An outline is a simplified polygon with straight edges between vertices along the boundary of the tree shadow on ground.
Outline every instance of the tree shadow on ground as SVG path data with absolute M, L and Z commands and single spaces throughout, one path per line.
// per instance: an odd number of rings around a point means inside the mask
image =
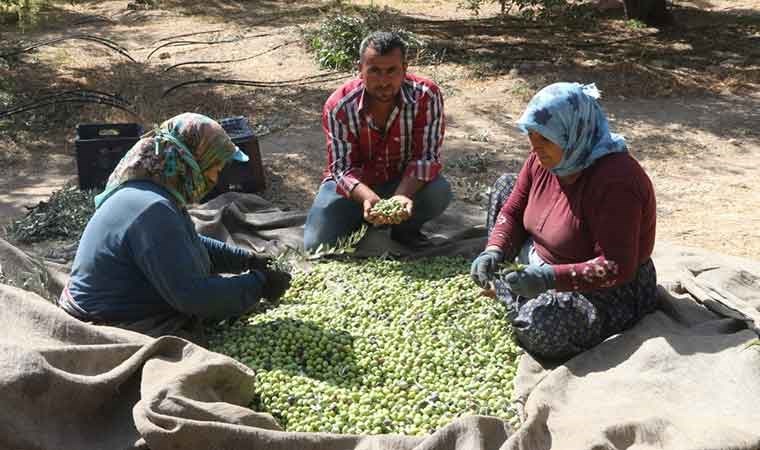
M 154 6 L 137 2 L 125 2 L 123 9 L 111 14 L 99 14 L 98 8 L 102 2 L 91 0 L 77 0 L 71 4 L 77 9 L 66 8 L 53 4 L 44 4 L 36 13 L 30 23 L 22 24 L 29 29 L 38 29 L 42 26 L 49 27 L 92 24 L 99 22 L 107 23 L 122 20 L 135 22 L 145 20 L 165 12 L 177 16 L 200 16 L 217 17 L 224 22 L 232 22 L 244 25 L 256 25 L 276 21 L 279 25 L 312 22 L 315 16 L 321 12 L 336 8 L 334 4 L 318 2 L 249 0 L 222 2 L 217 0 L 211 1 L 199 1 L 161 0 Z
M 711 148 L 694 148 L 697 143 L 688 135 L 691 128 L 697 126 L 702 131 L 714 136 L 724 143 L 734 145 L 739 151 L 743 147 L 760 145 L 760 132 L 750 125 L 760 121 L 760 111 L 757 107 L 757 102 L 751 98 L 723 98 L 718 96 L 698 99 L 678 99 L 665 106 L 661 101 L 642 99 L 626 101 L 613 100 L 605 104 L 605 109 L 621 122 L 613 125 L 613 130 L 625 135 L 628 128 L 648 126 L 652 130 L 649 135 L 628 139 L 639 160 L 656 159 L 666 159 L 711 152 Z M 738 174 L 741 169 L 727 162 L 711 169 L 715 173 Z
M 225 22 L 233 22 L 242 26 L 258 26 L 264 24 L 269 24 L 280 27 L 290 25 L 301 25 L 314 22 L 318 16 L 331 10 L 337 9 L 337 5 L 318 2 L 302 1 L 283 1 L 249 0 L 224 2 L 218 0 L 198 2 L 174 1 L 162 2 L 162 8 L 167 8 L 185 14 L 193 15 L 198 14 L 222 17 Z
M 622 16 L 606 19 L 599 17 L 593 20 L 558 20 L 554 22 L 531 23 L 520 19 L 500 17 L 456 20 L 428 20 L 403 16 L 404 25 L 427 40 L 446 61 L 472 67 L 474 72 L 482 76 L 504 75 L 514 70 L 526 79 L 533 90 L 560 77 L 571 77 L 582 80 L 596 80 L 610 91 L 632 93 L 636 97 L 658 97 L 671 94 L 721 92 L 726 89 L 739 92 L 751 89 L 760 82 L 760 74 L 751 68 L 760 62 L 756 33 L 760 17 L 733 12 L 713 12 L 684 7 L 676 12 L 676 21 L 682 25 L 664 29 L 638 28 L 626 22 Z
M 135 115 L 100 104 L 60 103 L 18 114 L 0 120 L 0 129 L 7 133 L 6 137 L 25 140 L 25 146 L 29 151 L 24 157 L 33 158 L 34 146 L 29 145 L 32 139 L 48 152 L 74 156 L 73 142 L 76 125 L 80 123 L 139 123 L 147 131 L 171 116 L 187 111 L 193 111 L 217 118 L 242 115 L 248 117 L 255 130 L 276 131 L 313 122 L 318 124 L 321 104 L 333 89 L 321 83 L 302 86 L 275 85 L 256 87 L 208 83 L 192 84 L 167 92 L 171 88 L 185 82 L 210 78 L 224 79 L 224 66 L 186 66 L 167 72 L 163 66 L 130 61 L 117 54 L 99 67 L 65 67 L 65 60 L 41 60 L 33 51 L 17 55 L 7 69 L 0 69 L 4 76 L 0 85 L 2 109 L 35 101 L 47 95 L 72 90 L 94 90 L 120 96 Z M 289 186 L 303 196 L 314 187 L 301 185 Z

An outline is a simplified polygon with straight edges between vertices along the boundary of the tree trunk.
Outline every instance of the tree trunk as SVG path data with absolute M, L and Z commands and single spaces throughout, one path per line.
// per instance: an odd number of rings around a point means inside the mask
M 672 23 L 672 17 L 666 5 L 666 0 L 624 0 L 625 11 L 627 19 L 635 19 L 643 22 L 647 24 L 656 26 L 661 25 L 667 25 Z

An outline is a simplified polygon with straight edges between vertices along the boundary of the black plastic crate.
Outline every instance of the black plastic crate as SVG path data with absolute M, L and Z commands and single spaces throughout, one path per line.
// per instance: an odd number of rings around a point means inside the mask
M 112 172 L 129 149 L 139 140 L 144 130 L 139 124 L 131 123 L 127 124 L 79 124 L 76 128 L 75 147 L 79 184 L 80 189 L 103 188 Z
M 266 181 L 257 137 L 251 129 L 245 117 L 240 116 L 220 119 L 219 122 L 236 145 L 249 156 L 249 162 L 229 161 L 225 166 L 220 174 L 218 182 L 214 189 L 203 200 L 207 200 L 228 191 L 252 193 L 263 191 L 266 187 Z

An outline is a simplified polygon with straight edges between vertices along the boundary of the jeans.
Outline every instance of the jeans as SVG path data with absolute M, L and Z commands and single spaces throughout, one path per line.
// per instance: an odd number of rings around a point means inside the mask
M 347 199 L 336 192 L 336 181 L 328 180 L 322 183 L 312 206 L 307 216 L 304 233 L 304 246 L 307 251 L 314 251 L 321 244 L 333 247 L 339 238 L 346 236 L 358 229 L 363 221 L 363 206 L 351 199 Z M 393 226 L 393 233 L 418 233 L 423 224 L 443 213 L 452 199 L 452 192 L 450 183 L 440 174 L 433 180 L 424 185 L 413 197 L 414 201 L 412 215 L 407 221 Z M 393 195 L 401 180 L 395 179 L 371 188 L 382 198 L 387 198 Z

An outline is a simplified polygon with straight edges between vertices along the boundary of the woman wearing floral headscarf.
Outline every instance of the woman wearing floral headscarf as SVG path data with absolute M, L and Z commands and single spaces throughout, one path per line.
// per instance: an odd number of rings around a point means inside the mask
M 60 306 L 70 314 L 82 320 L 132 329 L 154 336 L 165 334 L 191 335 L 200 328 L 198 319 L 219 319 L 245 314 L 263 298 L 278 298 L 289 286 L 290 277 L 287 273 L 269 270 L 266 259 L 258 259 L 250 252 L 198 234 L 186 210 L 186 205 L 198 202 L 213 188 L 224 165 L 230 159 L 245 161 L 248 157 L 238 149 L 218 123 L 200 114 L 184 113 L 164 122 L 157 130 L 146 135 L 128 151 L 109 178 L 105 191 L 95 198 L 96 212 L 88 223 L 80 241 L 69 281 L 59 300 Z M 243 273 L 235 276 L 223 277 L 216 273 Z
M 607 119 L 597 101 L 599 94 L 595 86 L 575 83 L 555 83 L 540 90 L 533 98 L 517 124 L 528 137 L 532 150 L 519 175 L 503 175 L 492 188 L 487 221 L 489 236 L 486 248 L 473 262 L 471 272 L 474 282 L 485 288 L 492 281 L 497 297 L 504 301 L 517 338 L 526 350 L 538 356 L 551 359 L 566 359 L 594 346 L 610 336 L 630 327 L 656 307 L 656 274 L 651 258 L 655 236 L 655 194 L 650 180 L 636 160 L 629 154 L 623 137 L 609 131 Z M 505 274 L 499 265 L 516 260 L 526 267 Z

